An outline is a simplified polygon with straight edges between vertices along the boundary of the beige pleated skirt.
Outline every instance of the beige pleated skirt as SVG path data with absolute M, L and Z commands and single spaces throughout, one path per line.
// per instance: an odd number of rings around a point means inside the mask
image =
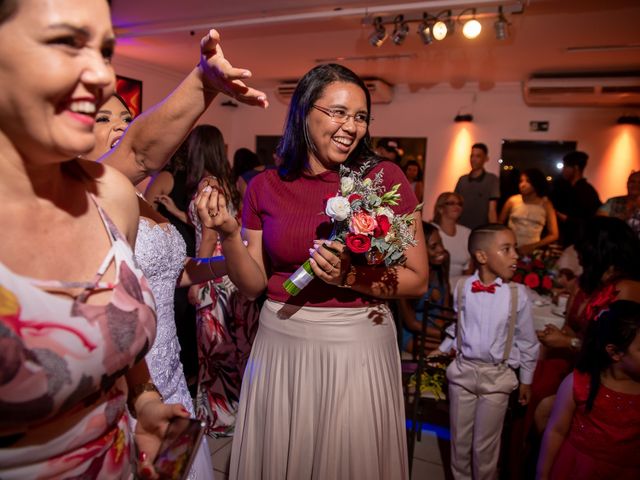
M 381 305 L 362 308 L 329 308 L 295 307 L 267 300 L 261 312 L 260 324 L 244 376 L 230 462 L 229 478 L 236 480 L 343 480 L 406 480 L 408 476 L 404 405 L 401 386 L 400 361 L 393 318 L 387 306 Z

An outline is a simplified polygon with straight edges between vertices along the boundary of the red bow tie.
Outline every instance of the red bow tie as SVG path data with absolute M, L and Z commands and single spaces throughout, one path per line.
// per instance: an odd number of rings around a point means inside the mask
M 472 283 L 471 288 L 472 293 L 483 292 L 494 294 L 495 292 L 496 287 L 500 285 L 497 285 L 499 284 L 493 283 L 489 285 L 484 285 L 481 281 L 477 280 Z

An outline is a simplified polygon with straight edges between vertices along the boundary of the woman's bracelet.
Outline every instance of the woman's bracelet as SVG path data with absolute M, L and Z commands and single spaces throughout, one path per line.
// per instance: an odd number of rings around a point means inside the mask
M 161 401 L 164 401 L 163 397 L 157 387 L 153 382 L 149 381 L 144 383 L 138 384 L 133 387 L 129 393 L 127 404 L 130 414 L 134 419 L 138 417 L 135 409 L 135 403 L 139 396 L 146 392 L 153 392 L 157 393 Z

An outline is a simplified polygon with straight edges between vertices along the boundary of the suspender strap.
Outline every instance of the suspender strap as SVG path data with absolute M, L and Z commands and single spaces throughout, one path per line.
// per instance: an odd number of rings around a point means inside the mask
M 458 281 L 457 288 L 457 322 L 456 343 L 456 347 L 458 354 L 461 352 L 462 343 L 461 339 L 462 335 L 462 314 L 464 302 L 464 288 L 466 281 L 468 277 L 464 277 Z
M 515 330 L 517 314 L 518 298 L 518 292 L 516 284 L 512 282 L 509 283 L 510 293 L 510 302 L 511 304 L 509 320 L 508 330 L 503 357 L 503 363 L 507 362 L 509 358 L 512 347 Z

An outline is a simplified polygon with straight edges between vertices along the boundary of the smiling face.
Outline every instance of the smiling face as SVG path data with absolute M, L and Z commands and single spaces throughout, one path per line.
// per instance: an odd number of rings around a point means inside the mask
M 361 114 L 368 115 L 365 92 L 357 85 L 352 83 L 338 81 L 329 84 L 314 104 L 325 110 L 341 110 L 350 115 L 345 123 L 341 124 L 333 120 L 330 115 L 315 108 L 311 108 L 307 117 L 308 129 L 313 146 L 308 153 L 309 157 L 309 170 L 313 173 L 320 173 L 327 170 L 333 170 L 345 162 L 365 135 L 367 130 L 367 123 L 356 123 L 352 115 Z
M 432 265 L 442 265 L 445 260 L 447 253 L 445 249 L 440 236 L 437 230 L 436 230 L 426 239 L 429 262 Z
M 515 273 L 518 256 L 516 249 L 516 240 L 515 236 L 511 230 L 507 229 L 493 233 L 481 250 L 476 251 L 475 256 L 477 261 L 485 271 L 493 276 L 502 278 L 505 281 L 509 281 Z
M 98 159 L 117 144 L 133 118 L 126 105 L 123 104 L 118 97 L 112 96 L 100 109 L 96 117 L 96 124 L 94 129 L 96 140 L 96 144 L 94 148 L 90 153 L 86 155 L 86 158 L 94 160 Z
M 114 40 L 108 5 L 105 0 L 21 0 L 14 15 L 0 25 L 0 131 L 9 138 L 22 156 L 32 162 L 62 161 L 91 150 L 96 142 L 93 131 L 95 114 L 103 101 L 111 95 L 115 84 L 115 77 L 110 61 L 113 52 Z

